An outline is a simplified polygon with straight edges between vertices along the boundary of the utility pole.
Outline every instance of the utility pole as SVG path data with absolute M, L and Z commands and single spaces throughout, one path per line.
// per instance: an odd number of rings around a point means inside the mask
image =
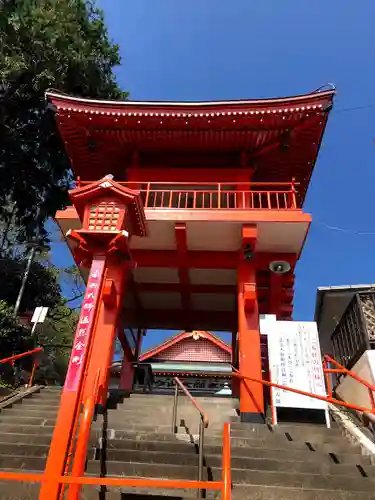
M 21 286 L 17 297 L 16 303 L 14 308 L 13 315 L 16 319 L 20 307 L 21 301 L 23 297 L 26 285 L 30 272 L 31 266 L 34 260 L 36 252 L 37 245 L 33 244 L 30 249 L 26 267 L 22 280 Z
M 26 267 L 22 280 L 21 286 L 19 291 L 13 313 L 14 318 L 17 318 L 18 313 L 24 293 L 30 272 L 32 263 L 33 263 L 36 253 L 36 249 L 40 248 L 39 239 L 39 221 L 41 213 L 40 205 L 38 206 L 35 219 L 37 224 L 36 229 L 36 234 L 35 241 L 29 244 L 30 249 Z M 45 197 L 46 193 L 46 188 L 43 188 L 42 201 Z

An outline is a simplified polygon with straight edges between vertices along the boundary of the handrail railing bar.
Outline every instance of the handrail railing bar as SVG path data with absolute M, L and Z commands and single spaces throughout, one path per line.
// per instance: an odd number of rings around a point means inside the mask
M 207 414 L 201 409 L 199 405 L 192 396 L 190 392 L 188 391 L 184 385 L 179 379 L 178 377 L 174 377 L 175 384 L 176 382 L 180 388 L 190 400 L 200 414 L 205 424 L 205 427 L 208 427 L 209 423 L 209 419 Z
M 94 386 L 93 394 L 88 397 L 85 402 L 78 432 L 73 465 L 72 468 L 72 477 L 80 477 L 84 472 L 88 446 L 90 435 L 92 422 L 94 414 L 99 391 L 100 370 L 98 370 L 95 381 Z M 68 493 L 67 500 L 78 500 L 80 492 L 80 485 L 70 485 Z
M 27 386 L 28 388 L 32 386 L 35 375 L 36 370 L 38 365 L 38 361 L 36 359 L 33 364 L 32 370 L 30 376 Z
M 251 182 L 223 181 L 210 182 L 198 181 L 181 181 L 155 181 L 151 182 L 133 181 L 115 181 L 121 185 L 145 185 L 148 187 L 142 190 L 151 190 L 151 185 L 162 186 L 221 186 L 223 191 L 226 191 L 225 186 L 246 186 L 251 188 L 252 186 L 259 187 L 257 186 L 274 187 L 287 187 L 291 188 L 293 182 Z M 80 185 L 86 185 L 97 181 L 84 181 L 80 180 Z M 298 183 L 294 183 L 294 186 L 301 185 Z M 252 191 L 251 189 L 247 189 L 247 191 Z
M 318 395 L 304 391 L 285 386 L 263 380 L 258 379 L 245 376 L 234 373 L 232 375 L 239 378 L 257 383 L 263 384 L 270 387 L 275 387 L 287 391 L 324 401 L 341 406 L 348 408 L 370 413 L 375 413 L 373 409 L 366 408 L 359 405 L 354 405 L 332 398 Z
M 61 476 L 56 478 L 59 483 L 63 484 L 67 484 L 107 486 L 112 486 L 116 487 L 127 486 L 146 488 L 152 487 L 157 488 L 183 488 L 190 489 L 203 488 L 211 490 L 221 490 L 223 486 L 222 481 L 204 481 L 165 479 L 140 479 L 120 477 L 97 477 L 89 476 L 73 477 L 69 475 L 67 476 Z M 0 480 L 4 480 L 26 482 L 42 483 L 48 480 L 43 473 L 24 473 L 6 472 L 0 471 Z
M 43 351 L 43 347 L 39 347 L 32 350 L 28 351 L 24 353 L 13 355 L 7 358 L 1 359 L 0 360 L 0 364 L 3 364 L 14 361 L 33 354 Z
M 231 480 L 231 454 L 230 431 L 230 423 L 226 422 L 224 425 L 223 436 L 223 446 L 222 469 L 222 477 L 223 485 L 222 496 L 223 500 L 230 500 L 231 496 L 232 481 Z
M 324 355 L 325 359 L 340 369 L 342 373 L 350 376 L 357 381 L 368 388 L 369 389 L 373 391 L 375 391 L 375 386 L 366 381 L 350 370 L 349 370 L 328 355 Z
M 189 398 L 190 401 L 200 414 L 199 433 L 199 438 L 198 449 L 199 453 L 198 460 L 198 481 L 201 482 L 203 478 L 203 468 L 204 458 L 203 454 L 204 442 L 204 429 L 208 427 L 209 423 L 209 419 L 207 415 L 200 407 L 191 394 L 178 377 L 174 377 L 173 380 L 176 385 L 174 399 L 172 421 L 172 432 L 177 433 L 177 416 L 178 394 L 178 390 L 181 389 L 185 395 Z M 197 494 L 198 498 L 203 498 L 205 495 L 205 489 L 198 489 Z
M 177 415 L 178 395 L 178 386 L 176 383 L 175 387 L 174 398 L 173 409 L 172 420 L 172 424 L 171 429 L 172 433 L 177 433 Z

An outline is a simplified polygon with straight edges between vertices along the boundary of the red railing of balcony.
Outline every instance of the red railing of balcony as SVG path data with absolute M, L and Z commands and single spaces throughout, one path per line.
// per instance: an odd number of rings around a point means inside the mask
M 206 183 L 196 182 L 192 183 L 156 182 L 145 183 L 132 181 L 134 182 L 120 182 L 118 183 L 135 190 L 140 191 L 145 209 L 204 209 L 227 209 L 246 210 L 250 209 L 285 210 L 292 210 L 297 209 L 297 184 L 293 181 L 289 183 Z M 77 177 L 77 187 L 89 184 L 94 181 L 82 181 Z

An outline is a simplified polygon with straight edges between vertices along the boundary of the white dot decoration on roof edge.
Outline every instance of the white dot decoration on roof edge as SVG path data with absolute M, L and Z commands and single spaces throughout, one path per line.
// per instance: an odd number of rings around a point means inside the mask
M 62 106 L 57 106 L 57 110 L 77 112 L 80 113 L 113 116 L 144 117 L 177 117 L 190 118 L 194 117 L 196 118 L 205 117 L 234 116 L 238 115 L 242 116 L 253 115 L 258 115 L 284 113 L 284 114 L 309 110 L 314 110 L 323 108 L 322 104 L 315 105 L 292 108 L 281 108 L 269 110 L 262 109 L 258 110 L 242 111 L 237 111 L 202 113 L 162 113 L 122 112 L 115 112 L 92 110 L 76 108 L 69 108 Z

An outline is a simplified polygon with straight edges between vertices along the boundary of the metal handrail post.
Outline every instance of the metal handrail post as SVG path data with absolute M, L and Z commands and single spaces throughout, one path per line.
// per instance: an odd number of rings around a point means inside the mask
M 204 430 L 205 426 L 203 418 L 201 416 L 200 420 L 199 429 L 199 441 L 198 445 L 199 449 L 198 475 L 198 481 L 203 481 L 203 466 L 204 458 L 203 454 L 204 444 Z M 205 490 L 203 489 L 198 489 L 197 494 L 198 498 L 204 498 L 205 496 Z
M 172 422 L 171 429 L 172 433 L 177 433 L 177 416 L 178 396 L 178 387 L 176 384 L 175 387 L 174 400 L 173 407 Z

